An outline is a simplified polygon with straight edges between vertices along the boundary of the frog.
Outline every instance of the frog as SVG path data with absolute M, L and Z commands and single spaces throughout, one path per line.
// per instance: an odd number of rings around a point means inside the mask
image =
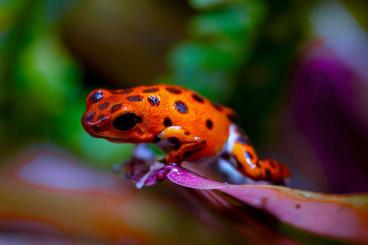
M 256 152 L 248 137 L 237 123 L 235 111 L 228 107 L 218 104 L 191 90 L 182 86 L 163 84 L 143 85 L 130 88 L 112 90 L 106 89 L 95 89 L 88 94 L 86 101 L 86 110 L 83 114 L 81 120 L 84 130 L 93 137 L 102 138 L 115 143 L 148 144 L 154 144 L 166 153 L 161 162 L 165 164 L 180 164 L 184 161 L 197 162 L 213 158 L 222 159 L 232 163 L 237 171 L 239 171 L 242 175 L 255 181 L 267 181 L 275 183 L 281 183 L 290 176 L 290 171 L 285 165 L 276 160 L 270 159 L 261 159 Z

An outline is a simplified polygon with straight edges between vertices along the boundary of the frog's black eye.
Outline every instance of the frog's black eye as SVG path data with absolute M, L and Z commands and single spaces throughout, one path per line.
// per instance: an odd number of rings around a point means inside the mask
M 142 118 L 133 113 L 125 113 L 125 114 L 118 116 L 112 123 L 113 127 L 118 130 L 125 131 L 132 129 L 134 126 L 142 121 Z
M 101 100 L 102 98 L 103 100 L 104 95 L 102 91 L 101 90 L 97 90 L 99 91 L 94 92 L 92 95 L 91 94 L 89 99 L 91 103 L 95 103 Z

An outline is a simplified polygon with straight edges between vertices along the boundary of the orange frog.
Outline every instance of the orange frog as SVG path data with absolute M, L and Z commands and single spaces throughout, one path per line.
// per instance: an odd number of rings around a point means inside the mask
M 86 131 L 93 136 L 107 139 L 113 142 L 139 143 L 154 143 L 167 153 L 163 162 L 169 164 L 175 163 L 180 164 L 183 160 L 194 162 L 213 157 L 222 158 L 234 163 L 237 169 L 245 176 L 255 180 L 264 180 L 274 182 L 281 182 L 289 176 L 289 171 L 285 166 L 274 160 L 260 159 L 256 153 L 248 138 L 238 127 L 234 122 L 235 113 L 231 109 L 214 103 L 204 98 L 191 90 L 178 86 L 162 85 L 142 86 L 119 90 L 96 89 L 87 96 L 87 108 L 82 117 L 82 123 Z

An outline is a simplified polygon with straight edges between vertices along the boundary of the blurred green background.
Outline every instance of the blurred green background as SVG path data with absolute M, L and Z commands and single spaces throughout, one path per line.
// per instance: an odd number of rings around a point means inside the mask
M 83 131 L 79 121 L 84 108 L 86 94 L 95 87 L 120 88 L 142 84 L 163 83 L 180 84 L 196 90 L 219 103 L 224 103 L 237 109 L 242 125 L 246 126 L 254 143 L 260 145 L 262 132 L 270 112 L 278 106 L 283 92 L 288 85 L 286 79 L 287 69 L 305 32 L 304 22 L 306 12 L 305 3 L 284 3 L 282 7 L 262 1 L 241 1 L 216 5 L 216 1 L 138 1 L 133 3 L 126 1 L 1 1 L 1 108 L 3 112 L 1 119 L 1 151 L 10 152 L 32 143 L 47 141 L 61 146 L 84 158 L 97 167 L 109 169 L 112 163 L 127 158 L 133 147 L 126 145 L 116 145 L 90 137 Z
M 121 1 L 85 0 L 72 1 L 48 0 L 0 0 L 0 162 L 9 164 L 29 147 L 53 147 L 99 171 L 109 172 L 113 164 L 128 160 L 134 146 L 127 144 L 116 144 L 90 137 L 82 128 L 80 118 L 85 108 L 85 97 L 94 87 L 125 88 L 142 84 L 168 83 L 186 86 L 217 102 L 225 104 L 237 111 L 239 121 L 260 153 L 280 160 L 290 167 L 293 173 L 292 186 L 308 190 L 343 193 L 368 191 L 368 170 L 365 153 L 368 143 L 367 58 L 367 3 L 363 1 L 293 1 L 249 0 L 245 1 L 199 0 L 180 1 L 158 0 Z M 325 78 L 329 81 L 328 86 L 324 84 Z

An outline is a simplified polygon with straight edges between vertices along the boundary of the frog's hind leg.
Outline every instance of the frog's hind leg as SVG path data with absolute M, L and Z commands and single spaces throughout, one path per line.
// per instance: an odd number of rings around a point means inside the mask
M 237 163 L 237 167 L 240 172 L 244 175 L 254 180 L 263 180 L 272 182 L 277 183 L 282 183 L 286 178 L 290 176 L 289 169 L 288 171 L 287 167 L 275 160 L 265 159 L 259 159 L 253 147 L 249 144 L 242 142 L 235 141 L 233 145 L 231 152 Z
M 275 183 L 283 183 L 286 178 L 290 176 L 290 173 L 287 167 L 275 160 L 265 159 L 259 159 L 259 158 L 245 133 L 240 130 L 234 123 L 229 129 L 229 138 L 227 143 L 225 144 L 224 151 L 230 155 L 228 156 L 235 159 L 237 169 L 245 176 L 250 178 L 254 180 L 260 180 L 269 181 Z

